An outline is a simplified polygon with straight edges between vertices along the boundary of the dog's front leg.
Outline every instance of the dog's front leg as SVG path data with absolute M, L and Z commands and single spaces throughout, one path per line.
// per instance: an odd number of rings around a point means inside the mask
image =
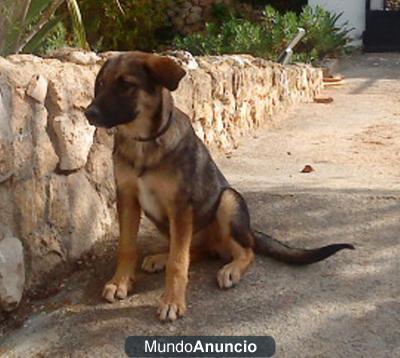
M 170 246 L 168 259 L 166 269 L 166 284 L 164 294 L 158 310 L 159 316 L 162 321 L 173 321 L 184 315 L 186 308 L 186 289 L 188 281 L 188 275 L 190 256 L 190 248 L 193 230 L 193 215 L 191 207 L 188 207 L 182 210 L 176 211 L 169 215 L 170 227 Z
M 136 189 L 129 187 L 118 187 L 117 192 L 117 207 L 119 222 L 120 233 L 117 258 L 117 268 L 113 277 L 105 286 L 103 292 L 103 297 L 112 303 L 116 298 L 123 299 L 127 297 L 128 293 L 132 288 L 135 277 L 135 272 L 138 256 L 136 241 L 139 226 L 141 210 L 137 197 Z

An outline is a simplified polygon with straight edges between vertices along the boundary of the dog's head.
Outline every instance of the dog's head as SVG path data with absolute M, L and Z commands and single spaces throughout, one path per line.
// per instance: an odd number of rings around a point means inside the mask
M 153 117 L 160 108 L 161 95 L 163 87 L 173 92 L 185 74 L 184 70 L 170 58 L 141 52 L 129 52 L 110 59 L 103 65 L 97 76 L 95 84 L 95 97 L 85 111 L 89 123 L 97 127 L 103 127 L 110 128 L 115 126 L 132 122 L 139 118 L 143 121 Z

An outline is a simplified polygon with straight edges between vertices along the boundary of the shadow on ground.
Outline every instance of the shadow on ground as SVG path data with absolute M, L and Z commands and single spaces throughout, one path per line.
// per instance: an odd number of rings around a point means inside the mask
M 163 274 L 140 274 L 135 294 L 124 301 L 108 305 L 100 299 L 102 285 L 112 275 L 114 257 L 100 257 L 92 268 L 75 273 L 66 284 L 66 288 L 56 296 L 39 303 L 51 308 L 30 318 L 22 328 L 3 340 L 2 345 L 8 354 L 18 356 L 30 354 L 86 356 L 97 355 L 123 356 L 124 338 L 129 335 L 170 335 L 265 334 L 271 335 L 277 340 L 278 356 L 326 356 L 336 352 L 338 356 L 392 356 L 400 350 L 400 310 L 399 267 L 400 243 L 398 239 L 400 208 L 400 192 L 362 191 L 300 190 L 281 193 L 277 191 L 245 193 L 255 226 L 292 245 L 303 247 L 313 247 L 335 242 L 352 242 L 357 246 L 357 251 L 344 251 L 326 261 L 306 267 L 290 267 L 260 256 L 239 286 L 223 292 L 216 287 L 215 275 L 221 263 L 213 261 L 199 263 L 191 267 L 188 317 L 172 324 L 159 324 L 155 314 L 157 302 L 163 288 Z M 153 239 L 141 237 L 141 245 L 145 251 L 157 251 L 160 244 Z

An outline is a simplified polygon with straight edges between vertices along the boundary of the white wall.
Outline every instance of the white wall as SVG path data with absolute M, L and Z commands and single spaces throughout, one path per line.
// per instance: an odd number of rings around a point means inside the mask
M 330 12 L 339 13 L 343 12 L 343 14 L 339 21 L 344 22 L 348 21 L 350 28 L 355 28 L 350 34 L 354 40 L 355 44 L 360 43 L 362 38 L 362 34 L 365 28 L 365 0 L 309 0 L 308 3 L 312 6 L 320 5 L 321 6 Z M 373 0 L 371 1 L 373 4 L 374 0 Z M 374 1 L 382 1 L 380 0 L 376 0 Z
M 372 10 L 383 9 L 384 0 L 371 0 L 371 8 Z

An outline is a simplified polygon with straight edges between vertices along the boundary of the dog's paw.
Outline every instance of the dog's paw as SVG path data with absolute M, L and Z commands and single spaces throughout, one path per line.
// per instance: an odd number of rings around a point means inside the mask
M 218 271 L 217 276 L 217 281 L 220 288 L 223 289 L 229 288 L 233 287 L 238 284 L 241 278 L 241 272 L 239 267 L 233 263 L 231 263 L 224 266 Z
M 119 277 L 115 277 L 105 284 L 102 295 L 108 302 L 115 302 L 116 299 L 125 299 L 131 290 L 133 286 L 133 276 L 129 275 L 124 275 Z
M 183 303 L 161 302 L 158 309 L 158 315 L 160 320 L 164 322 L 168 322 L 168 321 L 172 322 L 181 317 L 185 315 L 186 309 L 186 305 Z
M 168 254 L 166 253 L 160 253 L 162 254 L 157 254 L 148 256 L 144 258 L 143 262 L 141 267 L 143 271 L 151 273 L 153 273 L 161 271 L 165 269 L 168 258 Z

